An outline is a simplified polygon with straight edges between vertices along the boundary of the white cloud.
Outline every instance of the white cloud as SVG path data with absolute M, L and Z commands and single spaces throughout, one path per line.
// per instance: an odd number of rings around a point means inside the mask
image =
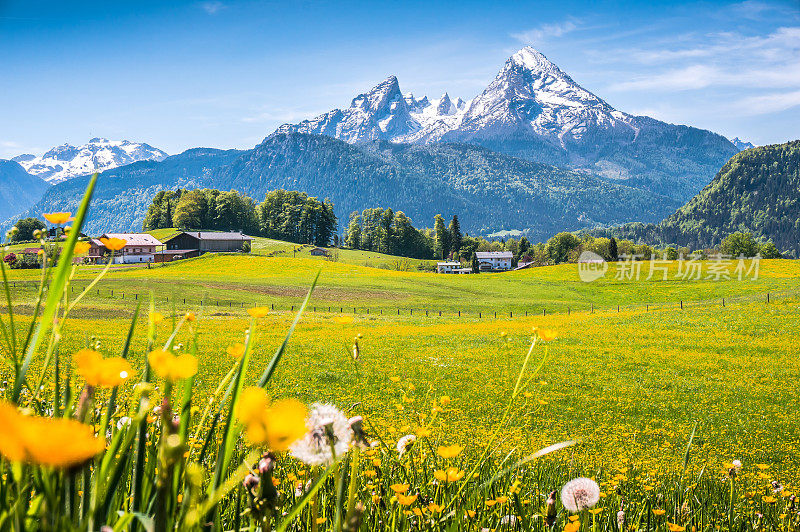
M 211 1 L 206 1 L 199 4 L 201 8 L 209 14 L 213 15 L 217 13 L 221 10 L 228 6 L 220 1 L 214 0 L 209 0 Z
M 776 93 L 754 96 L 744 98 L 738 101 L 735 106 L 736 110 L 742 114 L 747 115 L 759 115 L 783 111 L 795 107 L 800 106 L 800 90 L 788 92 Z
M 525 44 L 541 44 L 550 38 L 555 37 L 560 37 L 578 29 L 579 25 L 573 20 L 567 20 L 559 23 L 544 24 L 536 28 L 530 29 L 526 31 L 511 34 L 512 37 Z

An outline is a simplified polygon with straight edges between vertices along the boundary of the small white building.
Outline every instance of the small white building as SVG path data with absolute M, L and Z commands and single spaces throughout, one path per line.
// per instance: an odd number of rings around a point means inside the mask
M 102 262 L 104 256 L 110 253 L 99 239 L 102 238 L 115 238 L 127 241 L 122 249 L 114 251 L 113 264 L 129 264 L 154 262 L 154 255 L 163 244 L 152 236 L 148 234 L 130 233 L 106 233 L 97 238 L 90 241 L 91 246 L 88 258 L 93 262 Z
M 455 270 L 461 269 L 461 263 L 456 261 L 449 261 L 445 262 L 437 262 L 437 273 L 441 273 L 448 274 L 455 273 Z
M 476 252 L 476 257 L 479 264 L 480 271 L 506 271 L 512 269 L 512 263 L 513 255 L 511 251 L 492 251 L 488 252 Z

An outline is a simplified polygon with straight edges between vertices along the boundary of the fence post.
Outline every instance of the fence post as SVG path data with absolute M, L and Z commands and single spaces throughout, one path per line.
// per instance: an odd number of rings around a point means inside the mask
M 426 309 L 425 314 L 427 318 L 429 314 L 429 311 Z
M 497 313 L 495 310 L 494 315 L 495 320 L 497 317 Z
M 513 311 L 510 311 L 510 318 L 513 318 Z
M 618 304 L 618 314 L 620 311 L 620 307 Z
M 650 311 L 649 310 L 649 304 L 647 304 L 646 307 L 646 312 Z
M 459 319 L 461 316 L 461 312 L 459 309 L 458 314 Z
M 568 308 L 568 314 L 569 316 L 571 312 L 571 308 L 569 306 Z
M 442 314 L 440 310 L 439 313 L 440 318 Z
M 766 298 L 768 304 L 770 301 L 770 296 L 769 292 L 767 292 L 767 295 Z
M 546 316 L 546 309 L 547 308 L 543 309 L 543 316 Z
M 722 298 L 722 306 L 725 307 L 725 300 L 726 299 Z
M 681 299 L 680 304 L 680 308 L 683 309 L 683 303 Z
M 139 293 L 135 294 L 135 299 L 138 300 L 138 294 Z
M 479 318 L 483 317 L 481 316 L 481 312 L 479 310 Z

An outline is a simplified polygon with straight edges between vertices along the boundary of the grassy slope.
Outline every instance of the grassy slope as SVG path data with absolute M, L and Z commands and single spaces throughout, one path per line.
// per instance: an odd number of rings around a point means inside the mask
M 238 297 L 249 304 L 293 301 L 297 304 L 317 271 L 323 268 L 315 303 L 346 301 L 390 309 L 399 304 L 415 304 L 451 310 L 443 316 L 359 314 L 352 324 L 337 324 L 334 313 L 307 313 L 295 335 L 272 388 L 272 395 L 295 395 L 309 401 L 329 400 L 343 406 L 359 402 L 390 440 L 414 428 L 420 421 L 408 411 L 424 411 L 434 396 L 450 395 L 455 403 L 446 416 L 440 437 L 469 444 L 470 438 L 484 433 L 496 422 L 497 409 L 521 363 L 533 325 L 556 328 L 560 333 L 531 389 L 533 395 L 524 409 L 522 424 L 509 432 L 502 445 L 531 449 L 572 436 L 585 440 L 577 453 L 585 460 L 640 459 L 647 468 L 676 467 L 685 449 L 685 438 L 696 420 L 704 442 L 701 452 L 715 469 L 732 457 L 772 463 L 797 475 L 797 465 L 788 458 L 800 452 L 800 427 L 792 421 L 786 398 L 794 396 L 798 362 L 794 345 L 800 329 L 800 263 L 793 261 L 764 261 L 759 281 L 598 281 L 587 285 L 579 281 L 573 264 L 492 275 L 453 276 L 380 270 L 315 259 L 272 258 L 260 256 L 210 256 L 161 268 L 115 271 L 101 285 L 107 290 L 158 288 L 157 294 L 176 292 Z M 224 354 L 225 347 L 241 339 L 249 321 L 243 309 L 202 308 L 190 302 L 185 306 L 199 312 L 201 369 L 196 385 L 203 391 L 211 390 L 234 362 Z M 109 352 L 118 352 L 132 302 L 88 296 L 65 330 L 64 353 L 84 346 L 88 335 L 97 335 Z M 263 370 L 292 318 L 291 312 L 277 312 L 262 320 L 252 370 L 253 376 Z M 496 319 L 472 314 L 458 318 L 451 312 L 457 309 L 587 306 L 591 301 L 605 310 Z M 615 305 L 716 298 L 739 296 L 726 304 L 688 305 L 682 312 L 673 304 L 647 312 L 640 305 L 617 313 Z M 360 366 L 354 366 L 349 357 L 353 336 L 362 333 Z M 143 329 L 131 355 L 138 368 L 144 361 Z M 770 305 L 762 299 L 765 290 L 776 292 Z M 158 309 L 168 315 L 172 304 L 158 303 Z M 162 341 L 167 333 L 168 322 L 158 326 Z M 21 302 L 30 297 L 18 289 L 15 295 Z M 13 278 L 26 277 L 30 272 L 13 271 Z
M 674 280 L 678 265 L 672 263 L 670 279 L 633 282 L 613 279 L 611 269 L 606 278 L 587 284 L 579 280 L 575 265 L 563 265 L 496 274 L 454 276 L 420 272 L 402 272 L 364 267 L 316 258 L 300 258 L 229 255 L 207 255 L 202 257 L 151 269 L 123 269 L 111 272 L 103 283 L 100 296 L 94 293 L 89 298 L 115 305 L 117 300 L 109 299 L 112 288 L 118 299 L 123 292 L 128 297 L 153 290 L 158 299 L 178 297 L 181 308 L 183 298 L 187 299 L 186 307 L 198 306 L 200 301 L 233 301 L 240 306 L 273 304 L 282 309 L 299 304 L 316 272 L 321 270 L 320 283 L 312 304 L 324 307 L 356 307 L 396 312 L 396 308 L 439 311 L 451 314 L 457 312 L 482 312 L 519 313 L 566 312 L 568 308 L 576 309 L 642 306 L 649 304 L 675 305 L 682 300 L 687 303 L 709 300 L 718 305 L 722 298 L 744 297 L 763 298 L 768 291 L 796 290 L 800 285 L 800 262 L 778 260 L 762 261 L 759 279 L 742 281 Z M 16 270 L 11 272 L 11 279 L 37 279 L 40 273 L 35 270 Z M 77 274 L 76 286 L 86 283 L 89 273 Z M 647 276 L 648 263 L 644 263 L 643 278 Z

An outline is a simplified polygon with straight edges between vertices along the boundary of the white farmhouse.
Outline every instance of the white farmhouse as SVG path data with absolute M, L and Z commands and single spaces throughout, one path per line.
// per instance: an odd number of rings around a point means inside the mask
M 511 270 L 513 255 L 511 251 L 491 251 L 489 252 L 476 252 L 476 257 L 478 261 L 480 271 L 502 271 Z
M 455 270 L 462 268 L 460 262 L 454 261 L 449 261 L 445 262 L 437 262 L 437 273 L 443 273 L 448 274 L 455 273 Z
M 113 264 L 120 264 L 147 263 L 154 261 L 154 255 L 159 247 L 163 247 L 162 243 L 149 234 L 127 233 L 106 233 L 97 238 L 90 241 L 91 247 L 87 258 L 92 262 L 98 263 L 107 261 L 106 256 L 111 253 L 103 244 L 99 238 L 114 238 L 125 240 L 125 246 L 120 250 L 114 252 Z

